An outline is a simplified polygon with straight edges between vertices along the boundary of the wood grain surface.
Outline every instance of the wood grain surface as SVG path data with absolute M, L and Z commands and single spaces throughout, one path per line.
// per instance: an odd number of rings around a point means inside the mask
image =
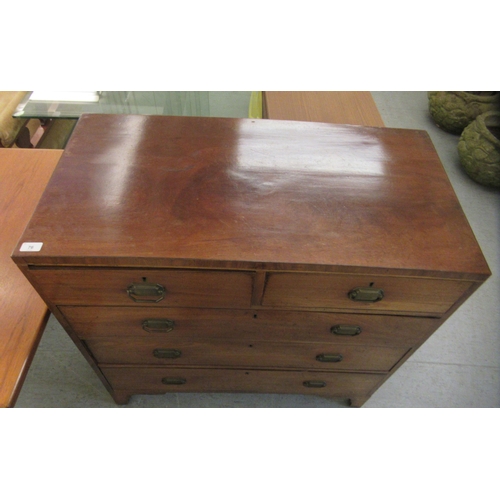
M 33 268 L 30 274 L 35 281 L 39 292 L 53 303 L 61 305 L 109 305 L 142 306 L 144 302 L 134 301 L 126 291 L 131 284 L 158 284 L 165 288 L 164 298 L 156 302 L 158 298 L 153 296 L 138 297 L 138 300 L 147 300 L 148 306 L 161 307 L 250 307 L 252 291 L 252 273 L 247 272 L 135 269 L 110 269 L 61 267 L 63 268 Z
M 85 341 L 99 364 L 109 364 L 162 365 L 173 366 L 180 365 L 196 367 L 235 367 L 289 369 L 314 369 L 322 371 L 334 370 L 389 371 L 403 356 L 410 349 L 402 347 L 368 346 L 353 346 L 344 344 L 258 341 L 246 342 L 226 340 L 182 341 L 172 342 L 165 339 L 160 342 L 156 339 L 132 338 L 121 338 L 113 337 Z M 316 358 L 321 355 L 333 355 L 333 361 L 321 361 Z M 155 355 L 156 350 L 167 350 L 165 358 L 160 352 Z M 170 357 L 174 350 L 177 357 Z
M 444 313 L 474 284 L 470 281 L 429 279 L 352 275 L 338 275 L 330 274 L 320 275 L 313 273 L 269 273 L 268 281 L 264 295 L 262 305 L 270 307 L 317 308 L 337 308 L 384 312 L 426 313 L 430 315 L 440 315 Z M 384 298 L 380 301 L 363 303 L 348 299 L 348 292 L 357 287 L 371 287 L 384 291 Z M 306 295 L 303 290 L 308 290 Z
M 10 407 L 14 405 L 48 317 L 48 311 L 45 304 L 12 260 L 10 256 L 28 221 L 62 153 L 60 150 L 0 149 L 0 407 Z
M 151 367 L 125 367 L 103 366 L 103 372 L 115 389 L 116 395 L 126 401 L 131 394 L 163 394 L 167 392 L 242 392 L 265 393 L 299 393 L 329 397 L 340 397 L 367 396 L 383 379 L 383 375 L 375 374 L 351 373 L 332 373 L 299 371 L 210 369 Z M 165 377 L 182 378 L 186 381 L 184 385 L 167 385 L 161 382 Z M 321 388 L 305 387 L 304 381 L 325 381 L 325 386 Z
M 335 92 L 325 91 L 264 91 L 263 96 L 263 117 L 268 119 L 307 121 L 382 127 L 384 124 L 370 92 L 359 91 L 355 92 L 349 91 L 339 91 Z
M 412 346 L 419 338 L 425 338 L 436 329 L 438 324 L 436 319 L 398 316 L 286 311 L 280 310 L 231 309 L 227 310 L 216 309 L 127 307 L 98 307 L 60 306 L 60 310 L 78 336 L 84 339 L 104 337 L 116 337 L 154 338 L 160 341 L 166 340 L 173 341 L 220 339 L 259 341 L 339 342 L 356 345 L 367 345 Z M 149 319 L 169 320 L 174 323 L 172 329 L 149 331 L 143 328 L 143 322 Z M 347 325 L 360 327 L 361 332 L 353 336 L 332 333 L 332 326 Z
M 215 267 L 236 263 L 241 267 L 265 266 L 284 269 L 303 264 L 310 271 L 331 266 L 368 268 L 373 272 L 402 271 L 407 274 L 469 277 L 482 280 L 489 275 L 489 269 L 429 137 L 424 131 L 274 120 L 118 115 L 84 115 L 80 120 L 25 235 L 26 240 L 44 242 L 41 252 L 16 256 L 37 265 L 63 256 L 73 262 L 89 262 L 112 265 L 146 262 L 164 266 Z

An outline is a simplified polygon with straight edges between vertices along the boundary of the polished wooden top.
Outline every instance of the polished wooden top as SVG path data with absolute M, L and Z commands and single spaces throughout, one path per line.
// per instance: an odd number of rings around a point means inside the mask
M 12 260 L 10 256 L 42 193 L 63 151 L 52 150 L 0 149 L 0 407 L 9 407 L 14 405 L 48 317 L 47 307 Z
M 383 127 L 384 123 L 373 99 L 371 92 L 358 91 L 266 91 L 263 94 L 263 113 L 265 118 L 281 120 L 288 120 L 307 121 Z
M 288 121 L 214 118 L 115 115 L 84 115 L 80 120 L 22 241 L 43 242 L 41 252 L 15 253 L 18 258 L 34 264 L 157 265 L 348 271 L 370 268 L 371 272 L 432 276 L 483 278 L 490 272 L 427 133 L 423 131 Z

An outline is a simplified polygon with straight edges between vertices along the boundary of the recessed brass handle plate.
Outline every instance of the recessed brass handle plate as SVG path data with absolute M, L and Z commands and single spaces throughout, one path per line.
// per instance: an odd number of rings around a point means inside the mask
M 319 380 L 306 380 L 308 381 L 304 381 L 303 384 L 305 387 L 312 388 L 322 388 L 326 386 L 326 382 Z
M 357 287 L 348 292 L 348 296 L 351 300 L 365 302 L 376 302 L 382 300 L 384 297 L 384 291 L 381 289 L 369 287 Z
M 349 336 L 355 336 L 360 334 L 362 330 L 363 329 L 359 326 L 355 325 L 336 325 L 331 327 L 331 333 L 336 335 Z
M 127 291 L 128 295 L 134 302 L 143 303 L 157 303 L 165 298 L 166 290 L 164 286 L 159 284 L 141 283 L 133 283 L 127 287 Z
M 335 363 L 340 362 L 344 359 L 342 354 L 335 353 L 337 354 L 320 354 L 316 356 L 316 360 L 322 362 L 333 362 Z
M 147 319 L 142 322 L 142 327 L 146 332 L 151 333 L 167 333 L 173 330 L 175 325 L 174 321 L 169 319 L 163 319 L 153 318 L 151 319 Z
M 167 349 L 157 348 L 159 349 L 154 349 L 153 354 L 156 358 L 165 359 L 174 359 L 179 358 L 182 354 L 181 350 L 175 349 Z
M 162 383 L 166 385 L 182 385 L 187 383 L 186 379 L 181 377 L 165 377 L 162 379 Z

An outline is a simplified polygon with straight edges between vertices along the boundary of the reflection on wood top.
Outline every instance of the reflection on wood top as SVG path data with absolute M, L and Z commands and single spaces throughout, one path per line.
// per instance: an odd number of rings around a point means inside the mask
M 234 267 L 341 271 L 368 268 L 372 271 L 448 277 L 460 276 L 483 277 L 490 272 L 429 137 L 424 131 L 274 120 L 120 115 L 84 115 L 80 120 L 23 239 L 43 242 L 42 251 L 17 255 L 38 264 L 87 262 L 91 257 L 105 265 L 140 265 L 157 262 L 161 265 Z

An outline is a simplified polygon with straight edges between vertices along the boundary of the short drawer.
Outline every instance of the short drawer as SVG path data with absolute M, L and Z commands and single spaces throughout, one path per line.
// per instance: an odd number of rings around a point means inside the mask
M 178 365 L 216 367 L 294 368 L 325 370 L 343 370 L 388 371 L 401 359 L 408 350 L 407 348 L 392 348 L 380 346 L 352 346 L 341 344 L 331 344 L 291 342 L 254 342 L 250 343 L 222 340 L 208 342 L 164 341 L 159 343 L 157 339 L 109 338 L 87 340 L 86 343 L 98 363 L 109 364 Z
M 416 278 L 358 275 L 301 273 L 269 273 L 262 303 L 266 307 L 279 307 L 302 308 L 369 310 L 382 312 L 421 313 L 439 315 L 444 313 L 468 290 L 473 283 L 469 281 L 436 279 L 432 278 Z M 369 293 L 364 292 L 380 290 L 382 294 L 373 294 L 374 301 Z M 349 298 L 350 294 L 357 299 Z
M 204 340 L 212 339 L 321 342 L 334 342 L 358 345 L 366 344 L 396 346 L 413 345 L 427 338 L 438 326 L 439 320 L 431 318 L 379 315 L 312 312 L 280 311 L 239 309 L 230 310 L 198 308 L 103 307 L 61 306 L 60 310 L 80 338 L 87 339 L 103 337 L 126 337 L 166 339 L 171 341 Z
M 252 272 L 218 271 L 139 269 L 61 268 L 32 268 L 30 272 L 38 285 L 38 290 L 42 296 L 57 305 L 111 305 L 173 307 L 177 306 L 192 307 L 196 306 L 213 307 L 250 307 L 253 278 Z
M 383 375 L 373 374 L 333 373 L 293 371 L 203 369 L 155 367 L 151 368 L 135 367 L 102 367 L 102 371 L 115 391 L 131 394 L 163 394 L 169 392 L 239 392 L 318 395 L 328 397 L 343 397 L 366 396 L 376 389 L 377 385 L 383 380 Z

